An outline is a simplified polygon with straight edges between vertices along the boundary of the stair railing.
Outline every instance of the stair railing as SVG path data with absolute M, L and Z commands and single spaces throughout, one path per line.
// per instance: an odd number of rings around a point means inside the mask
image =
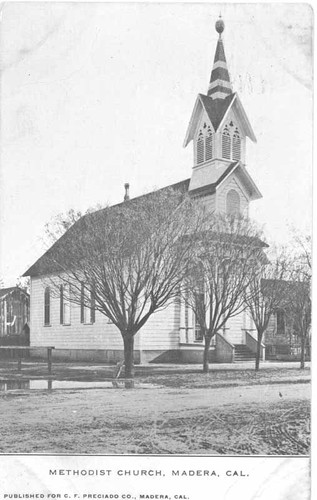
M 218 362 L 231 363 L 234 361 L 235 351 L 235 346 L 228 341 L 223 335 L 218 332 L 217 334 L 216 332 L 216 358 Z
M 255 354 L 257 353 L 257 349 L 258 343 L 257 339 L 254 338 L 251 333 L 247 330 L 245 330 L 245 334 L 246 346 Z M 265 345 L 261 342 L 260 358 L 263 360 L 265 360 Z

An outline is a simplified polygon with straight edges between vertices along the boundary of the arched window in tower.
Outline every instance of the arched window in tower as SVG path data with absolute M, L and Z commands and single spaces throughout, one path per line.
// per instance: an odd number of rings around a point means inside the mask
M 236 128 L 234 132 L 232 144 L 232 159 L 235 160 L 240 160 L 241 158 L 241 140 L 238 128 Z
M 237 191 L 233 189 L 232 189 L 228 191 L 226 199 L 226 211 L 228 215 L 238 215 L 240 212 L 240 197 Z
M 197 141 L 197 147 L 196 152 L 197 164 L 203 163 L 204 161 L 204 137 L 202 131 L 200 131 Z
M 213 157 L 213 135 L 212 131 L 210 127 L 208 127 L 205 142 L 205 159 L 206 161 L 212 159 Z
M 222 136 L 222 157 L 226 159 L 231 159 L 231 138 L 229 130 L 227 126 L 226 126 L 223 131 Z

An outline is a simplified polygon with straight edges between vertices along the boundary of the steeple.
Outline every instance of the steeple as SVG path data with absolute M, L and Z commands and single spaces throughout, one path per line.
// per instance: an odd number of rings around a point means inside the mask
M 216 49 L 214 60 L 213 67 L 210 78 L 210 81 L 207 93 L 208 96 L 212 97 L 212 99 L 225 99 L 228 95 L 232 93 L 232 88 L 231 84 L 225 56 L 223 41 L 221 36 L 224 30 L 225 26 L 220 14 L 218 21 L 216 21 L 215 28 L 218 33 L 219 33 L 219 37 Z

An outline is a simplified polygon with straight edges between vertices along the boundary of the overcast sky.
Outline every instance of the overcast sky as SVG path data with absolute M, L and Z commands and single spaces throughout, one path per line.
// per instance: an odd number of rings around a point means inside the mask
M 124 182 L 130 182 L 131 197 L 190 177 L 193 161 L 192 145 L 182 148 L 185 133 L 198 92 L 206 93 L 218 35 L 213 27 L 220 9 L 226 26 L 223 36 L 228 66 L 234 90 L 238 92 L 257 137 L 257 144 L 247 142 L 247 167 L 264 198 L 251 204 L 251 216 L 263 224 L 269 241 L 285 242 L 289 237 L 289 225 L 307 232 L 311 224 L 312 145 L 312 14 L 309 6 L 302 4 L 220 4 L 140 4 L 12 3 L 2 5 L 1 36 L 1 220 L 0 275 L 9 286 L 43 253 L 42 235 L 45 223 L 56 214 L 71 208 L 85 210 L 92 205 L 121 202 L 124 197 Z

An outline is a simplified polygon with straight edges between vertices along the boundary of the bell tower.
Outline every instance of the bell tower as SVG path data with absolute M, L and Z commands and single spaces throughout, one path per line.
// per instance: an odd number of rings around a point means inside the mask
M 193 169 L 189 187 L 189 192 L 196 196 L 210 197 L 210 205 L 213 210 L 227 210 L 226 203 L 222 203 L 220 191 L 223 191 L 223 185 L 229 183 L 232 189 L 237 191 L 233 196 L 239 200 L 239 211 L 247 213 L 249 201 L 262 197 L 245 167 L 246 159 L 246 138 L 248 137 L 255 143 L 256 138 L 238 95 L 233 91 L 227 64 L 222 36 L 225 28 L 224 20 L 220 17 L 215 24 L 215 28 L 218 34 L 218 38 L 207 94 L 198 94 L 187 131 L 184 143 L 184 148 L 193 140 Z

